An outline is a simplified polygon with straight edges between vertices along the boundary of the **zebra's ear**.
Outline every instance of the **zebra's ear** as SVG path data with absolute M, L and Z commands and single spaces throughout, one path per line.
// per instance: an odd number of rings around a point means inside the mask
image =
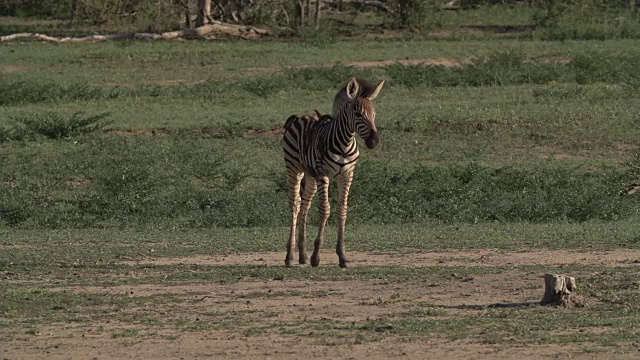
M 373 100 L 377 97 L 385 82 L 383 79 L 376 87 L 372 94 L 368 96 L 368 99 Z
M 355 99 L 359 93 L 360 89 L 360 86 L 358 82 L 355 77 L 353 77 L 346 86 L 346 91 L 347 97 L 351 100 Z

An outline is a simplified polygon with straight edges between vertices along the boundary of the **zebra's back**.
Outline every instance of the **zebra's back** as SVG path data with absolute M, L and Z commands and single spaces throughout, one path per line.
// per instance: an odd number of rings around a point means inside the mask
M 286 121 L 284 126 L 283 145 L 284 157 L 287 168 L 293 170 L 310 170 L 313 174 L 319 166 L 315 161 L 320 159 L 323 151 L 322 144 L 325 142 L 321 140 L 322 129 L 333 119 L 330 115 L 321 115 L 316 109 L 316 114 L 312 115 L 292 115 Z

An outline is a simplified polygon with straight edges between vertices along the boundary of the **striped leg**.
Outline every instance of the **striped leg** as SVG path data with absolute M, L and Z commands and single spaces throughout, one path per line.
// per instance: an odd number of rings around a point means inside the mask
M 337 180 L 338 202 L 337 217 L 338 215 L 338 240 L 336 248 L 336 252 L 339 258 L 339 264 L 341 268 L 349 268 L 349 262 L 346 257 L 344 245 L 345 239 L 345 231 L 347 214 L 348 204 L 348 196 L 353 177 L 353 171 L 348 171 L 347 173 L 338 175 L 336 179 Z
M 306 174 L 302 182 L 302 196 L 300 210 L 298 217 L 299 229 L 298 247 L 299 251 L 299 263 L 304 265 L 308 264 L 308 258 L 306 250 L 306 234 L 307 218 L 308 212 L 311 206 L 311 202 L 317 190 L 317 183 L 314 177 Z
M 293 260 L 293 255 L 296 244 L 296 225 L 301 202 L 300 197 L 300 183 L 303 177 L 304 173 L 298 172 L 294 169 L 288 169 L 288 187 L 289 203 L 292 213 L 292 218 L 290 236 L 287 249 L 287 254 L 285 260 L 285 265 L 290 266 Z
M 328 192 L 330 179 L 325 176 L 317 179 L 318 197 L 318 204 L 320 217 L 320 221 L 317 238 L 314 243 L 314 251 L 311 258 L 311 265 L 314 267 L 318 266 L 320 262 L 320 249 L 324 240 L 326 224 L 330 214 L 330 206 Z

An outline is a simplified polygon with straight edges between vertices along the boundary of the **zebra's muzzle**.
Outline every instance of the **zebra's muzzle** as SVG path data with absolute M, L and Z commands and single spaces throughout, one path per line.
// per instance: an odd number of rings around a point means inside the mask
M 379 144 L 380 140 L 379 136 L 377 132 L 372 132 L 369 137 L 365 139 L 365 143 L 368 148 L 371 149 L 375 148 Z

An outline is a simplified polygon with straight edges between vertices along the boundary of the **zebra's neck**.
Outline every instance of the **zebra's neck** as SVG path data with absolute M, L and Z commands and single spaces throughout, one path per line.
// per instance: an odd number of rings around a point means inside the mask
M 355 132 L 356 132 L 354 111 L 350 108 L 353 106 L 344 106 L 335 114 L 334 121 L 335 126 L 334 135 L 338 141 L 335 143 L 336 147 L 335 150 L 339 150 L 339 154 L 345 156 L 353 155 L 357 150 L 357 144 L 355 138 Z

